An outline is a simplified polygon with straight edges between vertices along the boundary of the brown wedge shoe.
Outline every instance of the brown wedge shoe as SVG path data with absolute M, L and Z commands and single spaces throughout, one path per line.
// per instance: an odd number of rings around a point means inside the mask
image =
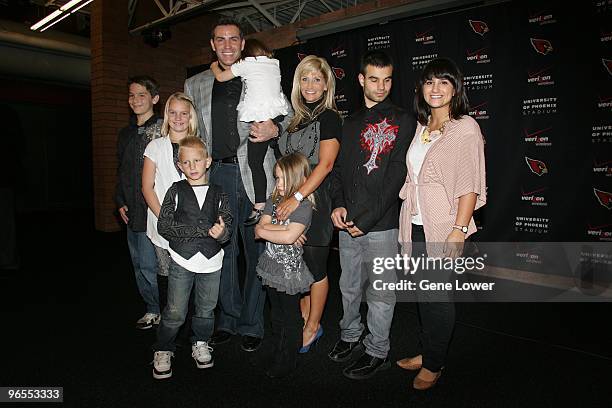
M 417 356 L 405 358 L 397 361 L 396 364 L 403 369 L 413 371 L 419 370 L 422 366 L 422 355 L 417 355 Z
M 425 380 L 419 377 L 419 375 L 416 376 L 413 382 L 413 387 L 414 389 L 422 391 L 427 390 L 431 388 L 436 384 L 442 373 L 442 371 L 440 371 L 436 373 L 432 373 L 435 375 L 433 380 Z

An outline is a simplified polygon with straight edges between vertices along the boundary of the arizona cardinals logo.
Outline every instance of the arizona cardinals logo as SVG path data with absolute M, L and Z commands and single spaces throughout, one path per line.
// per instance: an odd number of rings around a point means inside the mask
M 336 78 L 340 80 L 342 80 L 345 76 L 345 71 L 341 68 L 332 67 L 332 69 Z
M 368 124 L 366 128 L 362 131 L 361 138 L 361 147 L 370 151 L 371 153 L 369 160 L 363 165 L 367 170 L 368 175 L 374 169 L 378 168 L 376 161 L 379 155 L 390 151 L 393 147 L 399 130 L 399 126 L 389 124 L 386 118 L 376 124 Z
M 604 59 L 602 57 L 602 62 L 610 75 L 612 75 L 612 60 Z
M 599 190 L 595 188 L 593 188 L 595 196 L 601 205 L 608 209 L 612 209 L 612 193 Z
M 544 174 L 548 173 L 548 169 L 545 163 L 541 161 L 534 159 L 529 158 L 525 156 L 525 158 L 526 162 L 529 167 L 530 170 L 535 174 L 539 176 L 541 176 Z
M 487 33 L 489 32 L 489 28 L 487 24 L 483 21 L 475 20 L 468 20 L 470 25 L 470 26 L 475 33 L 480 35 L 483 36 Z
M 300 61 L 304 59 L 307 55 L 303 53 L 297 53 L 297 56 Z
M 531 45 L 532 45 L 537 52 L 543 55 L 546 55 L 553 51 L 553 49 L 552 45 L 549 41 L 544 39 L 540 39 L 530 38 Z

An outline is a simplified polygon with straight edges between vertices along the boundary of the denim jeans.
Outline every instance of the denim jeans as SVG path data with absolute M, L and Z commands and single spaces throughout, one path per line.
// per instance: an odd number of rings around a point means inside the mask
M 265 302 L 265 292 L 256 273 L 256 268 L 259 257 L 265 248 L 262 242 L 256 242 L 254 236 L 254 226 L 245 227 L 244 222 L 251 213 L 253 205 L 248 198 L 242 182 L 239 166 L 235 164 L 229 164 L 214 162 L 211 167 L 210 176 L 210 182 L 219 185 L 228 196 L 229 205 L 234 219 L 231 239 L 224 247 L 224 256 L 219 291 L 219 305 L 217 325 L 217 330 L 262 338 L 264 334 L 264 327 L 263 310 Z M 240 289 L 238 263 L 238 256 L 241 248 L 245 255 L 246 271 L 242 295 Z M 238 246 L 242 241 L 242 248 Z
M 146 312 L 159 314 L 160 312 L 157 277 L 157 259 L 154 246 L 150 240 L 146 235 L 146 232 L 134 232 L 127 226 L 127 240 L 135 275 L 136 284 L 139 292 L 146 305 Z
M 157 333 L 157 342 L 153 345 L 154 350 L 175 351 L 175 339 L 187 315 L 190 295 L 193 287 L 194 295 L 194 312 L 191 323 L 192 333 L 191 342 L 202 341 L 208 341 L 214 329 L 214 309 L 217 303 L 219 288 L 220 271 L 209 273 L 194 273 L 173 262 L 170 266 L 168 281 L 168 303 L 163 312 L 162 317 Z
M 342 294 L 343 316 L 340 322 L 341 340 L 348 342 L 354 342 L 360 339 L 365 327 L 361 322 L 360 307 L 363 287 L 367 281 L 366 298 L 368 307 L 367 322 L 369 333 L 363 341 L 367 354 L 374 357 L 385 358 L 388 354 L 390 348 L 389 333 L 394 311 L 396 296 L 394 290 L 376 290 L 373 285 L 374 280 L 381 280 L 388 283 L 396 282 L 397 276 L 395 269 L 386 270 L 380 274 L 374 274 L 373 269 L 373 259 L 377 257 L 394 258 L 398 253 L 398 229 L 382 231 L 376 231 L 354 238 L 344 230 L 339 233 L 339 242 L 340 262 L 342 271 L 339 282 L 340 289 Z

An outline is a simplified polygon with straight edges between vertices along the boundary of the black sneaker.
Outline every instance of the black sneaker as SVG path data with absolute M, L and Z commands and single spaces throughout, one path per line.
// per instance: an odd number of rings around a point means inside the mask
M 211 337 L 208 343 L 211 346 L 215 346 L 223 344 L 228 342 L 231 340 L 232 334 L 226 331 L 216 331 Z
M 243 338 L 243 341 L 241 345 L 241 349 L 244 351 L 248 352 L 252 352 L 258 349 L 262 343 L 262 339 L 257 337 L 245 335 Z
M 388 369 L 390 365 L 388 361 L 388 356 L 383 359 L 371 356 L 365 353 L 361 357 L 343 370 L 343 375 L 348 378 L 358 380 L 372 378 L 379 370 Z
M 351 342 L 346 342 L 342 340 L 338 340 L 331 351 L 328 353 L 328 357 L 335 362 L 344 362 L 349 360 L 353 352 L 356 351 L 362 350 L 363 346 L 361 341 Z

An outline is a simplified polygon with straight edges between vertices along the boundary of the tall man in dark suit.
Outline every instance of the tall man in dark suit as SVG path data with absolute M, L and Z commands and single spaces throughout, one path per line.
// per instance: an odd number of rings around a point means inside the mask
M 279 136 L 291 119 L 292 112 L 278 123 L 271 120 L 251 124 L 238 121 L 236 107 L 244 95 L 244 88 L 240 76 L 225 82 L 217 82 L 209 69 L 188 79 L 185 83 L 185 93 L 193 99 L 197 109 L 200 135 L 212 153 L 213 162 L 210 173 L 210 182 L 220 185 L 228 195 L 230 207 L 235 221 L 230 242 L 225 248 L 219 293 L 219 315 L 217 321 L 217 329 L 208 344 L 217 345 L 228 342 L 233 334 L 243 335 L 242 350 L 253 351 L 259 347 L 264 332 L 263 313 L 265 295 L 255 270 L 259 256 L 263 249 L 262 244 L 254 241 L 254 226 L 245 226 L 244 222 L 250 214 L 255 201 L 252 176 L 247 157 L 247 143 L 249 139 L 254 142 L 263 142 Z M 239 23 L 231 19 L 221 19 L 213 28 L 211 35 L 211 45 L 217 56 L 221 68 L 226 69 L 239 60 L 245 42 Z M 264 163 L 267 181 L 267 195 L 271 194 L 274 185 L 273 168 L 275 161 L 273 151 L 269 148 Z M 237 244 L 241 241 L 247 269 L 242 295 L 240 291 L 237 257 L 240 251 Z

